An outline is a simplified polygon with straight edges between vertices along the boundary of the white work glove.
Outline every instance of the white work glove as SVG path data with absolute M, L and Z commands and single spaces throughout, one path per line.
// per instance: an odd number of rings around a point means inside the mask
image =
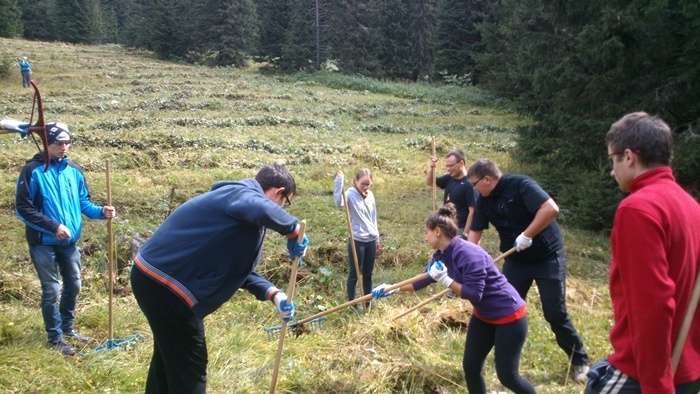
M 273 299 L 276 306 L 278 310 L 278 316 L 285 322 L 291 321 L 294 317 L 295 307 L 293 303 L 289 304 L 286 302 L 288 302 L 286 294 L 280 291 L 276 293 Z
M 386 293 L 385 289 L 391 286 L 389 284 L 384 283 L 372 289 L 372 296 L 377 299 L 389 296 L 395 294 L 395 293 L 401 291 L 398 288 L 394 290 L 387 292 Z
M 519 252 L 530 247 L 532 244 L 532 238 L 530 238 L 524 235 L 524 233 L 521 233 L 516 239 L 514 245 L 513 245 L 516 249 L 517 252 Z
M 453 279 L 448 276 L 448 272 L 446 267 L 443 262 L 438 260 L 428 265 L 428 273 L 432 279 L 439 283 L 443 284 L 445 287 L 449 287 L 454 281 Z

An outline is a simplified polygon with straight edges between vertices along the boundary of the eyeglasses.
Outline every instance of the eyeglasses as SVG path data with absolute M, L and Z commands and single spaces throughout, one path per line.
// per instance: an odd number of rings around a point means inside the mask
M 474 182 L 472 182 L 472 186 L 475 188 L 478 183 L 486 177 L 486 175 L 483 176 L 476 181 Z
M 284 205 L 284 208 L 286 208 L 290 206 L 291 205 L 291 201 L 290 200 L 286 194 L 283 195 L 286 201 Z
M 608 159 L 611 160 L 612 160 L 612 157 L 616 155 L 620 155 L 624 154 L 624 151 L 616 151 L 609 154 L 608 155 Z
M 447 164 L 444 166 L 449 170 L 454 166 L 458 164 L 460 162 L 455 162 L 457 163 Z
M 627 149 L 625 149 L 621 150 L 615 151 L 609 154 L 608 155 L 608 159 L 612 161 L 612 157 L 616 155 L 623 155 Z M 636 154 L 638 155 L 642 152 L 639 150 L 632 150 L 630 149 L 631 152 Z

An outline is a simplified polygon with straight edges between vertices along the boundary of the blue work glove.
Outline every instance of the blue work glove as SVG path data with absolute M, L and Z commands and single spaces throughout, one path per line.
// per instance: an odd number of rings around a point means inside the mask
M 293 302 L 288 304 L 287 295 L 281 291 L 276 293 L 273 299 L 276 306 L 278 310 L 278 315 L 284 322 L 288 322 L 293 320 L 295 311 L 295 307 Z
M 377 299 L 386 297 L 395 294 L 395 293 L 400 291 L 400 289 L 396 289 L 388 292 L 386 292 L 386 288 L 390 287 L 390 285 L 384 283 L 372 289 L 372 296 Z
M 307 246 L 309 241 L 305 234 L 301 243 L 297 243 L 297 238 L 289 239 L 287 245 L 288 250 L 291 258 L 293 260 L 297 257 L 299 257 L 299 266 L 302 266 L 302 257 L 305 256 Z
M 525 236 L 523 231 L 518 237 L 517 237 L 513 246 L 515 247 L 517 252 L 519 252 L 530 247 L 532 244 L 532 238 Z
M 455 281 L 448 276 L 448 272 L 446 267 L 443 262 L 439 260 L 429 264 L 427 268 L 428 269 L 428 273 L 432 279 L 439 283 L 443 284 L 444 286 L 448 287 Z

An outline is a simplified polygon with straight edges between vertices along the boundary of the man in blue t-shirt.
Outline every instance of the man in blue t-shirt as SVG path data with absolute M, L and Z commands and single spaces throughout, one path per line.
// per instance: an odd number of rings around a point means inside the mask
M 435 178 L 436 185 L 445 191 L 443 201 L 444 204 L 450 202 L 454 204 L 457 210 L 457 218 L 458 234 L 466 239 L 466 235 L 469 230 L 474 210 L 475 200 L 475 193 L 467 175 L 465 164 L 465 156 L 460 150 L 452 150 L 446 155 L 445 164 L 448 173 L 439 177 Z M 437 166 L 438 159 L 434 156 L 430 158 L 430 169 L 426 178 L 426 184 L 433 187 L 433 179 L 435 170 Z
M 589 359 L 566 308 L 565 295 L 566 265 L 564 255 L 563 243 L 558 224 L 555 219 L 559 211 L 557 204 L 533 179 L 526 176 L 503 174 L 495 164 L 487 159 L 479 159 L 468 169 L 467 174 L 474 189 L 478 191 L 474 216 L 469 233 L 468 240 L 478 244 L 485 229 L 491 224 L 496 228 L 500 238 L 500 251 L 505 252 L 515 246 L 517 252 L 505 258 L 503 273 L 524 300 L 534 280 L 537 284 L 544 316 L 554 332 L 558 344 L 565 351 L 572 363 L 571 369 L 574 380 L 578 382 L 585 382 L 589 363 Z

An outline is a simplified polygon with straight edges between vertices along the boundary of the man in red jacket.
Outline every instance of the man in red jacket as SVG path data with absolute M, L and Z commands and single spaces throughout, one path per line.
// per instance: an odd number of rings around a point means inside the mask
M 677 184 L 669 166 L 672 153 L 672 131 L 662 119 L 642 112 L 628 114 L 612 125 L 606 136 L 609 157 L 612 162 L 612 175 L 624 193 L 630 193 L 619 205 L 616 212 L 611 239 L 612 258 L 609 283 L 614 312 L 614 324 L 609 335 L 614 352 L 591 368 L 585 393 L 613 393 L 680 394 L 700 392 L 700 315 L 695 314 L 675 372 L 671 360 L 672 349 L 678 337 L 681 324 L 686 314 L 700 264 L 700 204 Z

